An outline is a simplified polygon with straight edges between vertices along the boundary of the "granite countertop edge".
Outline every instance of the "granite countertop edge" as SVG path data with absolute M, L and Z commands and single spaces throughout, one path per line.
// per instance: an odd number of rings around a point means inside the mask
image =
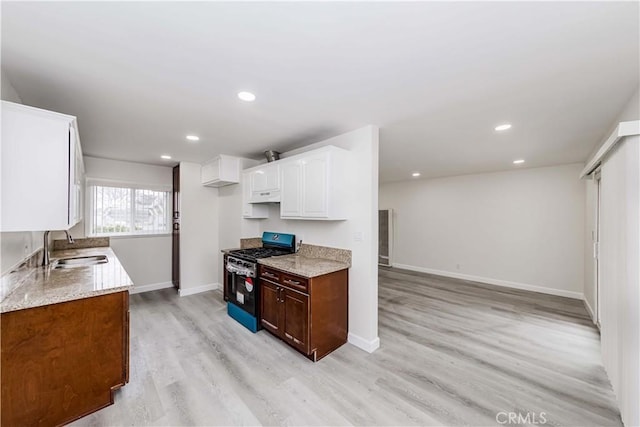
M 350 264 L 343 262 L 322 258 L 311 258 L 295 254 L 286 255 L 259 259 L 257 263 L 289 273 L 307 278 L 311 278 L 320 276 L 342 270 L 350 268 Z
M 31 270 L 14 290 L 4 298 L 0 305 L 0 313 L 4 313 L 82 299 L 130 290 L 133 288 L 133 283 L 115 254 L 110 247 L 96 247 L 92 248 L 68 249 L 51 252 L 51 263 L 48 267 L 39 266 L 30 268 Z M 76 267 L 58 270 L 54 270 L 55 260 L 62 258 L 94 255 L 106 255 L 109 261 L 103 264 Z

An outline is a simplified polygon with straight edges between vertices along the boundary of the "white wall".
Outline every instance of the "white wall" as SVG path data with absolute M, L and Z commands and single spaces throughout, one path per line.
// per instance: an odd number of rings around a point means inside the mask
M 111 246 L 136 287 L 147 286 L 169 286 L 171 281 L 171 238 L 169 234 L 160 236 L 124 237 L 111 237 Z M 87 178 L 92 178 L 125 182 L 158 188 L 172 189 L 172 168 L 168 167 L 97 158 L 84 156 L 85 171 Z M 69 231 L 76 238 L 85 237 L 85 223 L 81 222 Z
M 180 280 L 180 296 L 188 295 L 220 287 L 219 276 L 220 267 L 219 222 L 218 216 L 219 212 L 218 189 L 201 185 L 201 165 L 196 163 L 180 162 L 180 169 Z M 238 216 L 242 215 L 240 210 Z
M 260 237 L 262 233 L 260 223 L 264 220 L 242 218 L 242 188 L 240 184 L 235 184 L 218 188 L 218 198 L 219 204 L 218 215 L 219 221 L 218 225 L 219 245 L 220 249 L 239 248 L 239 241 L 241 238 Z M 221 252 L 218 256 L 218 283 L 223 283 L 223 277 L 224 271 Z
M 321 221 L 283 220 L 279 218 L 279 205 L 271 205 L 270 210 L 270 219 L 245 221 L 259 224 L 259 232 L 272 231 L 291 233 L 306 243 L 348 249 L 352 251 L 352 266 L 349 272 L 349 342 L 367 351 L 373 351 L 379 346 L 378 329 L 377 251 L 378 169 L 378 127 L 368 126 L 345 134 L 283 154 L 282 158 L 327 145 L 332 145 L 347 149 L 352 153 L 352 159 L 349 168 L 349 179 L 343 184 L 350 186 L 353 195 L 352 202 L 348 208 L 349 219 L 345 221 Z M 354 237 L 356 233 L 362 233 L 362 241 L 356 241 Z
M 25 260 L 29 256 L 42 247 L 43 232 L 5 232 L 0 234 L 0 274 L 5 274 Z M 0 99 L 22 104 L 22 100 L 9 80 L 4 71 L 0 71 L 1 82 L 0 95 Z
M 603 162 L 601 172 L 601 232 L 600 243 L 601 291 L 601 339 L 603 362 L 618 400 L 623 421 L 627 425 L 640 426 L 640 332 L 640 135 L 625 138 Z
M 18 103 L 22 104 L 23 103 L 21 98 L 11 83 L 3 69 L 0 71 L 1 77 L 1 81 L 0 96 L 2 100 Z
M 394 266 L 501 285 L 578 298 L 582 297 L 584 267 L 584 185 L 578 177 L 582 164 L 559 166 L 460 176 L 427 180 L 415 180 L 385 184 L 380 187 L 380 209 L 394 209 Z

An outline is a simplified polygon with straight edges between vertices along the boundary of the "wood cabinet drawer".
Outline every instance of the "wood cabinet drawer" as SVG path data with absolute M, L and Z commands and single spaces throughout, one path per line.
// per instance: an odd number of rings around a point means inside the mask
M 296 290 L 306 293 L 308 293 L 308 280 L 305 278 L 299 276 L 286 273 L 281 273 L 281 284 Z
M 307 293 L 309 292 L 308 279 L 290 273 L 286 273 L 269 267 L 260 266 L 260 278 L 301 292 Z
M 266 267 L 262 266 L 260 266 L 260 279 L 264 279 L 280 284 L 281 278 L 281 273 L 276 270 L 270 269 Z

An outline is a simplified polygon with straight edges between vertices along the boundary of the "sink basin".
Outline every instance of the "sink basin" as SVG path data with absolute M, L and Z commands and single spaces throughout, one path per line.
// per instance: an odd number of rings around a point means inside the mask
M 92 256 L 74 257 L 58 259 L 55 264 L 54 268 L 56 269 L 78 267 L 92 265 L 107 263 L 108 259 L 106 255 L 96 255 Z

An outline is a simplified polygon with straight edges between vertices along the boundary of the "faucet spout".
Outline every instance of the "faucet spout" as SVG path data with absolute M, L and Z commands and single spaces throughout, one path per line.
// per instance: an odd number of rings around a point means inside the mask
M 49 235 L 50 231 L 46 231 L 44 232 L 43 241 L 43 257 L 42 266 L 48 266 L 50 262 L 49 255 Z
M 49 239 L 50 230 L 44 232 L 43 241 L 43 257 L 42 266 L 48 266 L 50 263 Z M 70 233 L 66 230 L 64 230 L 67 240 L 69 244 L 73 244 L 74 240 Z

